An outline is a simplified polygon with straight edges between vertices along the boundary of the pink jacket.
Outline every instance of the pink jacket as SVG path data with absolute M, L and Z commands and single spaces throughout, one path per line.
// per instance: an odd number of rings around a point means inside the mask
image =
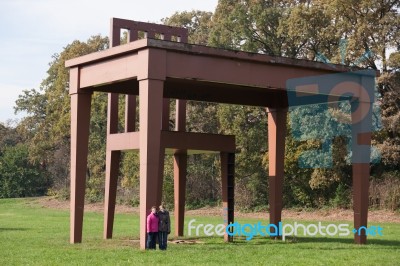
M 158 232 L 159 217 L 151 212 L 147 217 L 147 232 Z

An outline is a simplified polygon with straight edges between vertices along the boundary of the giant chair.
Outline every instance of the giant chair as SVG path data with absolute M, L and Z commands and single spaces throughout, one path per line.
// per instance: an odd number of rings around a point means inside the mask
M 186 122 L 186 100 L 176 100 L 175 131 L 170 132 L 170 99 L 164 98 L 162 106 L 162 119 L 160 123 L 162 135 L 158 160 L 159 170 L 151 177 L 156 191 L 150 205 L 159 205 L 161 201 L 164 157 L 165 152 L 172 153 L 174 157 L 174 196 L 175 236 L 183 236 L 186 181 L 187 155 L 191 154 L 207 152 L 221 152 L 221 159 L 222 189 L 226 223 L 233 221 L 234 162 L 235 140 L 233 136 L 192 133 L 185 132 Z M 136 116 L 136 95 L 133 87 L 131 94 L 126 94 L 125 103 L 125 133 L 118 133 L 118 105 L 119 93 L 108 93 L 108 99 L 106 172 L 104 223 L 104 238 L 112 238 L 113 227 L 120 156 L 122 150 L 140 150 L 139 132 L 135 132 Z M 169 41 L 173 40 L 186 43 L 188 39 L 188 33 L 187 29 L 113 18 L 111 22 L 110 47 L 120 46 L 121 29 L 127 30 L 128 42 L 136 41 L 141 33 L 144 38 L 158 38 Z M 225 239 L 232 239 L 226 235 Z M 147 212 L 151 211 L 146 208 Z

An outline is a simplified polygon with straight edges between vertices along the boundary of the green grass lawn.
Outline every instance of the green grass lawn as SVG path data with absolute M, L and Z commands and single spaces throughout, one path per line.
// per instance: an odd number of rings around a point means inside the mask
M 400 265 L 400 223 L 387 223 L 379 224 L 383 229 L 383 236 L 370 237 L 368 245 L 354 245 L 352 237 L 303 237 L 291 238 L 286 241 L 274 240 L 264 237 L 257 237 L 247 242 L 243 237 L 236 237 L 234 243 L 224 243 L 222 237 L 209 237 L 204 235 L 194 238 L 202 243 L 194 244 L 169 244 L 166 252 L 158 251 L 141 251 L 138 246 L 139 224 L 138 216 L 131 214 L 116 214 L 113 240 L 102 240 L 103 217 L 101 213 L 86 212 L 84 220 L 83 244 L 69 244 L 69 212 L 64 210 L 56 210 L 44 208 L 32 203 L 33 199 L 0 199 L 0 265 L 126 265 L 149 264 L 196 265 L 200 264 L 219 265 L 229 264 L 270 265 Z M 222 217 L 202 217 L 186 217 L 186 222 L 192 219 L 196 219 L 196 224 L 205 223 L 217 224 L 222 223 Z M 241 223 L 258 223 L 257 219 L 236 219 Z

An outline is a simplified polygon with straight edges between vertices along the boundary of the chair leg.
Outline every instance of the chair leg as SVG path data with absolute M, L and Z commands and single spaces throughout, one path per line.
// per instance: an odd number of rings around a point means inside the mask
M 70 243 L 80 243 L 82 240 L 82 232 L 83 222 L 84 204 L 86 179 L 88 150 L 89 130 L 90 117 L 91 97 L 91 93 L 77 93 L 71 95 L 71 173 L 70 171 L 71 180 L 70 223 Z
M 174 208 L 175 224 L 175 236 L 183 236 L 184 230 L 184 222 L 185 204 L 186 186 L 187 164 L 187 156 L 186 152 L 181 154 L 175 154 L 174 157 L 174 201 L 175 201 L 174 205 L 175 209 Z
M 118 175 L 119 169 L 120 157 L 121 151 L 107 151 L 106 156 L 106 172 L 105 195 L 104 218 L 104 239 L 112 239 L 115 210 L 116 199 L 117 185 Z

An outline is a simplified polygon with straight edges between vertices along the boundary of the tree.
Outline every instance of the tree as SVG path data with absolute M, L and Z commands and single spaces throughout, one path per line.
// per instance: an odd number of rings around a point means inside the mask
M 18 144 L 14 146 L 8 146 L 2 149 L 2 154 L 0 158 L 0 198 L 23 197 L 44 195 L 44 194 L 49 186 L 49 181 L 45 173 L 41 170 L 41 166 L 38 164 L 33 164 L 28 161 L 28 147 L 24 144 Z
M 65 68 L 65 61 L 83 55 L 102 50 L 108 47 L 108 39 L 100 36 L 93 36 L 86 42 L 75 41 L 65 47 L 61 53 L 53 55 L 53 59 L 47 72 L 48 75 L 42 82 L 39 90 L 33 89 L 25 92 L 16 100 L 15 112 L 25 111 L 27 115 L 21 122 L 18 127 L 18 131 L 24 138 L 24 142 L 29 146 L 29 161 L 34 164 L 40 163 L 49 174 L 55 189 L 68 188 L 69 184 L 70 140 L 70 113 L 69 76 L 68 69 Z M 99 112 L 95 111 L 93 114 L 91 122 L 95 126 L 91 126 L 90 151 L 99 151 L 105 149 L 105 131 L 104 129 L 106 124 L 105 111 Z M 88 159 L 89 167 L 88 177 L 96 176 L 98 178 L 103 178 L 101 170 L 104 170 L 104 160 L 99 162 L 99 154 L 94 154 L 91 152 Z M 93 109 L 103 105 L 106 101 L 106 97 L 99 97 L 95 95 L 93 98 Z M 103 121 L 103 125 L 98 125 L 99 121 Z M 91 186 L 89 181 L 88 189 L 90 190 Z M 99 120 L 98 116 L 104 118 Z
M 331 62 L 368 67 L 378 69 L 380 61 L 384 72 L 388 71 L 387 52 L 399 45 L 399 18 L 398 9 L 400 0 L 379 1 L 375 0 L 347 1 L 342 0 L 332 1 L 325 0 L 303 1 L 267 1 L 249 0 L 240 1 L 220 0 L 213 18 L 213 28 L 210 34 L 210 44 L 219 47 L 264 53 L 272 55 L 319 60 L 323 59 L 327 63 Z M 334 196 L 341 193 L 351 185 L 350 169 L 343 157 L 347 152 L 343 143 L 347 141 L 341 137 L 333 140 L 333 168 L 327 169 L 303 170 L 291 162 L 299 162 L 299 154 L 322 144 L 314 141 L 300 142 L 296 139 L 292 140 L 293 132 L 289 129 L 286 146 L 287 154 L 285 167 L 287 180 L 290 185 L 289 194 L 293 196 L 287 204 L 294 204 L 298 203 L 313 206 L 326 202 Z M 381 148 L 392 146 L 382 153 L 384 161 L 391 154 L 393 165 L 398 166 L 398 161 L 393 160 L 398 154 L 397 138 L 393 133 L 393 125 L 396 125 L 398 112 L 397 104 L 398 94 L 381 90 L 396 86 L 394 75 L 391 74 L 385 85 L 380 85 L 380 92 L 382 96 L 380 100 L 382 110 L 384 129 L 376 135 L 375 142 L 386 142 L 386 145 L 377 146 Z M 235 111 L 238 116 L 242 111 L 238 107 Z M 255 135 L 262 136 L 262 131 Z M 381 77 L 389 77 L 384 73 Z M 237 136 L 244 133 L 236 132 Z M 264 161 L 268 159 L 267 152 Z
M 210 39 L 209 43 L 218 47 L 241 50 L 279 56 L 297 57 L 308 40 L 303 31 L 301 38 L 296 34 L 290 34 L 287 28 L 290 24 L 289 18 L 291 14 L 296 6 L 303 7 L 297 1 L 255 0 L 234 1 L 230 0 L 220 0 L 216 9 L 213 20 L 213 28 L 210 35 Z
M 367 51 L 372 51 L 374 55 L 364 59 L 366 59 L 363 65 L 372 67 L 374 69 L 379 69 L 377 62 L 379 59 L 382 63 L 382 71 L 387 72 L 387 53 L 396 42 L 399 36 L 398 27 L 400 20 L 398 10 L 400 4 L 400 0 L 364 0 L 358 1 L 354 0 L 348 1 L 343 0 L 329 1 L 320 1 L 328 7 L 328 12 L 332 14 L 336 19 L 336 24 L 337 32 L 348 41 L 347 49 L 352 52 L 347 54 L 348 63 L 354 63 Z
M 391 70 L 381 75 L 378 80 L 379 90 L 381 93 L 381 97 L 379 100 L 382 116 L 383 131 L 382 130 L 376 134 L 374 140 L 381 152 L 382 158 L 382 163 L 388 168 L 393 170 L 395 169 L 399 169 L 400 161 L 400 59 L 400 52 L 396 52 L 391 55 L 388 64 Z
M 283 1 L 271 0 L 220 0 L 214 13 L 199 11 L 177 12 L 161 21 L 167 25 L 185 27 L 189 30 L 189 43 L 282 56 L 366 67 L 382 71 L 378 81 L 378 103 L 381 109 L 383 128 L 374 134 L 373 141 L 382 153 L 382 163 L 371 167 L 375 181 L 381 179 L 386 188 L 392 182 L 387 176 L 399 178 L 398 170 L 400 159 L 400 77 L 400 18 L 399 14 L 400 0 L 287 0 Z M 16 128 L 0 125 L 0 155 L 8 153 L 7 161 L 19 165 L 11 154 L 22 154 L 27 148 L 29 161 L 25 167 L 46 171 L 50 183 L 57 189 L 68 188 L 70 127 L 69 117 L 68 72 L 64 66 L 65 60 L 107 48 L 108 39 L 95 35 L 86 42 L 74 41 L 59 54 L 54 55 L 47 76 L 43 81 L 39 90 L 34 89 L 24 92 L 17 101 L 16 111 L 27 111 L 27 115 Z M 331 139 L 332 167 L 328 169 L 300 168 L 298 162 L 305 159 L 304 154 L 310 150 L 320 148 L 337 128 L 331 126 L 336 110 L 330 110 L 332 116 L 324 118 L 317 105 L 304 110 L 297 110 L 297 116 L 289 118 L 286 148 L 284 195 L 287 206 L 320 206 L 331 203 L 337 206 L 346 206 L 350 202 L 351 168 L 346 160 L 346 138 L 338 136 Z M 256 208 L 267 204 L 268 169 L 267 124 L 266 110 L 261 108 L 193 102 L 189 101 L 187 108 L 187 131 L 229 134 L 235 134 L 237 147 L 236 164 L 236 201 L 239 208 Z M 103 93 L 95 93 L 93 97 L 90 130 L 87 182 L 87 197 L 93 201 L 101 199 L 104 185 L 107 96 Z M 218 201 L 220 193 L 219 157 L 214 155 L 189 156 L 187 186 L 187 204 L 197 206 Z M 133 205 L 138 203 L 138 154 L 133 152 L 122 152 L 120 189 Z M 300 139 L 295 135 L 300 131 L 313 135 L 316 128 L 299 129 L 291 123 L 296 119 L 300 126 L 311 123 L 306 116 L 307 112 L 315 113 L 314 117 L 326 126 L 323 140 L 313 139 Z M 164 200 L 172 205 L 173 174 L 171 156 L 167 156 L 165 169 Z M 120 98 L 120 128 L 123 124 L 124 98 Z M 322 161 L 326 160 L 326 154 L 321 154 L 317 156 Z M 18 142 L 23 142 L 22 146 L 14 147 Z M 390 206 L 397 206 L 396 199 Z M 397 183 L 393 182 L 394 192 Z M 12 164 L 8 163 L 9 170 Z
M 239 207 L 247 209 L 252 209 L 260 205 L 267 206 L 268 191 L 267 187 L 268 178 L 268 174 L 262 164 L 262 160 L 267 148 L 267 114 L 265 109 L 256 107 L 229 105 L 220 105 L 218 109 L 218 116 L 221 126 L 220 133 L 235 135 L 236 139 L 235 179 L 236 185 L 236 202 Z
M 165 25 L 181 27 L 188 29 L 189 33 L 189 43 L 204 45 L 208 44 L 208 37 L 211 26 L 211 21 L 212 13 L 203 11 L 193 10 L 189 12 L 188 11 L 178 12 L 174 13 L 171 17 L 168 17 L 161 20 Z
M 9 122 L 3 123 L 0 122 L 0 156 L 1 156 L 3 149 L 9 146 L 13 146 L 22 141 L 22 137 L 17 131 L 15 126 L 12 121 L 7 121 Z

